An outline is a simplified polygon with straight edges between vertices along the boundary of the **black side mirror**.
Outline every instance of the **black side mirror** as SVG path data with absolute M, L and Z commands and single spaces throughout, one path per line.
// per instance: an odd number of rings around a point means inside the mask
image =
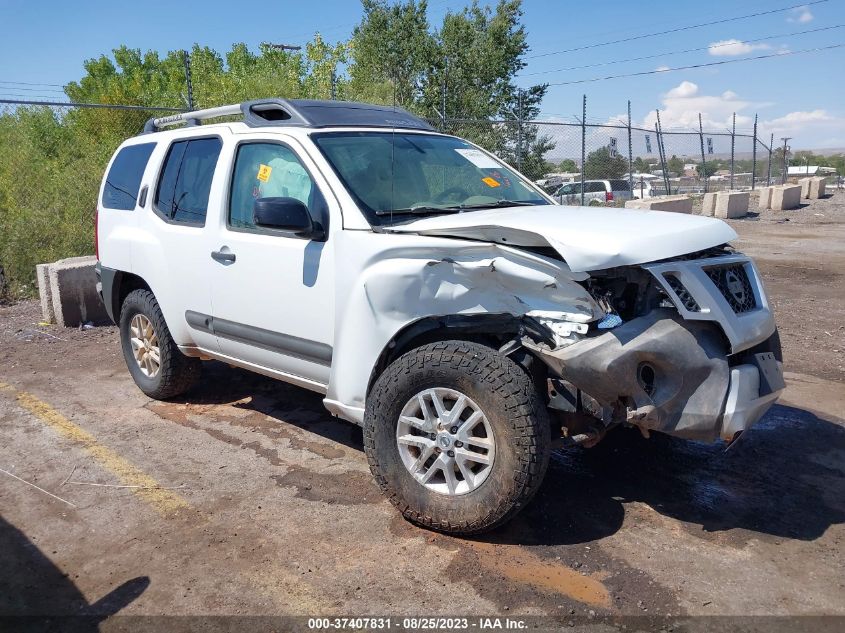
M 253 211 L 253 220 L 256 225 L 261 227 L 292 232 L 299 237 L 310 237 L 314 228 L 312 218 L 306 205 L 297 199 L 288 197 L 268 197 L 255 200 Z

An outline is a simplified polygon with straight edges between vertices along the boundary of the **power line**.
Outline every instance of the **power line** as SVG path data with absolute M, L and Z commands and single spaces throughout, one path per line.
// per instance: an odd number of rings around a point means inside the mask
M 31 92 L 53 92 L 64 93 L 64 90 L 56 88 L 48 88 L 44 87 L 32 88 L 18 86 L 10 87 L 4 86 L 0 86 L 0 89 L 5 89 L 22 91 Z
M 813 33 L 845 27 L 845 23 L 840 25 L 830 26 L 779 35 L 773 35 L 750 40 L 726 42 L 709 46 L 668 52 L 648 55 L 640 57 L 623 59 L 578 66 L 562 68 L 551 70 L 520 74 L 523 77 L 542 75 L 567 71 L 584 69 L 651 59 L 680 54 L 703 51 L 712 49 L 741 44 L 750 44 L 782 37 L 794 36 Z
M 79 103 L 69 102 L 45 101 L 36 101 L 32 100 L 22 101 L 0 98 L 0 104 L 25 105 L 50 106 L 67 106 L 83 108 L 94 108 L 103 109 L 151 111 L 184 112 L 185 110 L 178 108 L 150 106 L 128 105 L 104 104 Z
M 631 73 L 563 82 L 549 83 L 548 86 L 558 86 L 578 84 L 614 79 L 663 73 L 682 70 L 694 69 L 740 62 L 751 61 L 776 57 L 784 57 L 799 54 L 814 52 L 818 52 L 843 47 L 845 43 L 840 43 L 832 45 L 796 51 L 790 51 L 737 59 L 726 60 L 661 69 Z
M 550 52 L 527 56 L 526 59 L 531 59 L 550 56 L 628 42 L 663 35 L 675 33 L 709 26 L 782 12 L 826 2 L 830 0 L 815 0 L 810 2 L 805 2 L 797 5 L 729 18 L 709 22 L 686 26 L 659 32 L 634 36 L 616 40 L 593 44 L 557 51 Z
M 58 88 L 65 87 L 61 84 L 39 83 L 26 82 L 8 81 L 4 81 L 0 80 L 0 84 L 7 84 L 29 86 L 43 86 L 60 87 Z

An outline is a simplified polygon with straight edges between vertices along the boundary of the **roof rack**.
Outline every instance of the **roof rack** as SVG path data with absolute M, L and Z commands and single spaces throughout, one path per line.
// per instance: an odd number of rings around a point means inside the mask
M 188 126 L 200 125 L 201 121 L 220 117 L 242 115 L 244 124 L 251 127 L 282 126 L 307 127 L 331 127 L 346 126 L 402 128 L 434 130 L 427 122 L 398 107 L 351 102 L 295 99 L 291 100 L 275 98 L 258 100 L 177 114 L 148 120 L 144 128 L 144 133 L 155 132 L 169 126 L 184 124 Z

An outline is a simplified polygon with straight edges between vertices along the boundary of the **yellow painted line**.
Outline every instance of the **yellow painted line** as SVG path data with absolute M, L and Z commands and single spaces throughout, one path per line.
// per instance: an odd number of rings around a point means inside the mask
M 28 392 L 20 391 L 10 385 L 0 382 L 0 390 L 13 393 L 19 405 L 65 437 L 77 443 L 103 467 L 113 473 L 126 486 L 140 486 L 131 490 L 165 517 L 185 509 L 189 509 L 190 505 L 184 498 L 170 490 L 163 489 L 157 481 L 137 468 L 111 449 L 100 444 L 95 437 L 69 420 L 48 404 L 40 400 Z

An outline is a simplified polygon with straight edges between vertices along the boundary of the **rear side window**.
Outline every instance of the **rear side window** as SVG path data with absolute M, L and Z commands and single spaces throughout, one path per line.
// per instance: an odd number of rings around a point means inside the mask
M 601 192 L 605 192 L 606 190 L 605 184 L 602 182 L 589 182 L 585 184 L 585 192 L 590 193 Z
M 127 146 L 120 150 L 115 158 L 107 175 L 104 188 L 102 204 L 105 208 L 121 210 L 134 210 L 136 204 L 142 177 L 150 156 L 156 143 L 145 143 Z
M 160 177 L 155 199 L 155 207 L 159 214 L 174 222 L 203 225 L 205 221 L 211 184 L 222 145 L 220 138 L 201 138 L 174 142 L 169 149 Z
M 617 179 L 610 181 L 612 191 L 629 191 L 630 189 L 629 182 L 626 180 Z

